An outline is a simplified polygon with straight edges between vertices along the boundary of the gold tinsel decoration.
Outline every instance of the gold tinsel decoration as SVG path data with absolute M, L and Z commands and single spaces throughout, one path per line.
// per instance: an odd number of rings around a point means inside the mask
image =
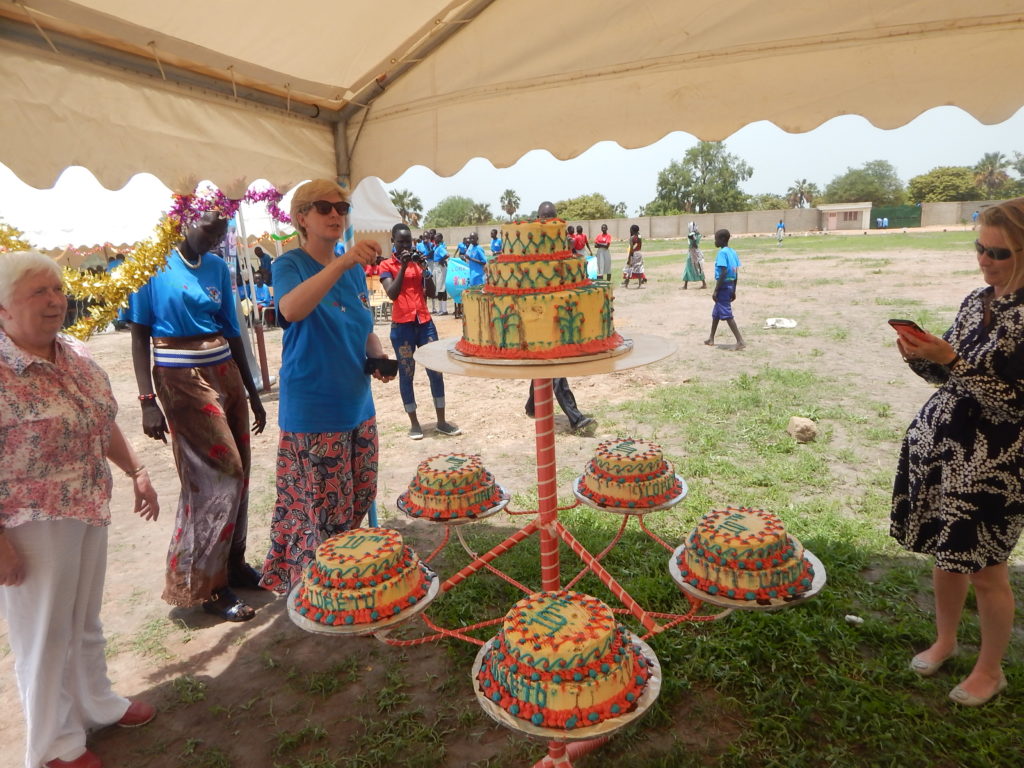
M 1 220 L 0 221 L 0 253 L 30 250 L 32 247 L 30 243 L 22 239 L 23 232 Z
M 120 309 L 128 306 L 128 299 L 131 294 L 147 283 L 152 276 L 165 266 L 167 255 L 182 236 L 181 223 L 165 216 L 158 225 L 153 238 L 137 245 L 131 258 L 114 270 L 100 274 L 64 267 L 63 278 L 67 292 L 79 299 L 89 299 L 95 302 L 89 309 L 89 314 L 67 328 L 65 332 L 82 340 L 86 339 L 98 329 L 106 328 L 116 317 Z

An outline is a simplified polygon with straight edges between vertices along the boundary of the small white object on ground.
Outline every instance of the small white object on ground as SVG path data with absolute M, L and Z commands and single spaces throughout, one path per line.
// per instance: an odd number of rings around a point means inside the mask
M 855 625 L 861 625 L 864 623 L 864 619 L 858 616 L 854 615 L 846 615 L 845 620 L 848 624 Z
M 792 328 L 796 327 L 797 323 L 795 320 L 787 318 L 766 318 L 764 326 L 765 329 L 776 328 Z

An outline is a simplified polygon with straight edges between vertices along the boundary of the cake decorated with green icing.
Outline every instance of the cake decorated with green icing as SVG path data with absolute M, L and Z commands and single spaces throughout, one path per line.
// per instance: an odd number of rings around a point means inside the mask
M 477 678 L 477 689 L 483 697 L 509 714 L 534 726 L 568 731 L 594 725 L 634 710 L 650 679 L 653 665 L 627 631 L 617 623 L 609 607 L 594 597 L 566 590 L 533 593 L 516 603 L 503 619 L 501 629 L 482 658 Z
M 663 504 L 679 496 L 683 488 L 682 481 L 676 476 L 673 466 L 664 459 L 661 447 L 648 441 L 630 438 L 617 438 L 599 444 L 594 456 L 588 463 L 578 488 L 580 494 L 599 505 L 624 509 L 643 509 Z
M 433 576 L 396 530 L 379 528 L 358 528 L 343 532 L 324 541 L 317 548 L 313 561 L 305 568 L 293 607 L 297 614 L 311 621 L 328 626 L 340 627 L 374 623 L 392 618 L 403 611 L 412 608 L 427 595 Z
M 793 599 L 809 591 L 814 578 L 814 570 L 799 540 L 787 532 L 780 518 L 771 512 L 758 509 L 728 507 L 721 510 L 712 510 L 701 519 L 690 534 L 678 557 L 677 564 L 681 578 L 687 584 L 709 595 L 764 604 L 772 601 Z
M 553 218 L 509 223 L 502 228 L 503 251 L 484 266 L 485 285 L 465 290 L 462 295 L 463 313 L 463 337 L 456 343 L 455 350 L 467 356 L 506 359 L 553 359 L 591 355 L 614 349 L 623 344 L 623 338 L 614 329 L 611 285 L 604 282 L 596 282 L 587 277 L 586 260 L 574 253 L 568 239 L 565 220 Z
M 407 491 L 399 499 L 399 505 L 409 516 L 436 521 L 449 521 L 461 519 L 474 519 L 496 506 L 502 499 L 501 489 L 497 485 L 492 474 L 485 469 L 479 456 L 457 453 L 448 453 L 430 457 L 420 463 Z

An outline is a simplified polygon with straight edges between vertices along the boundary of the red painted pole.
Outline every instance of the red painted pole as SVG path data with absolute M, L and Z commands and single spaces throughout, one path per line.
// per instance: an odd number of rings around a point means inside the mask
M 556 467 L 553 408 L 553 391 L 551 379 L 533 379 L 538 489 L 538 513 L 542 590 L 557 591 L 560 587 L 559 560 L 559 540 L 554 527 L 558 521 Z

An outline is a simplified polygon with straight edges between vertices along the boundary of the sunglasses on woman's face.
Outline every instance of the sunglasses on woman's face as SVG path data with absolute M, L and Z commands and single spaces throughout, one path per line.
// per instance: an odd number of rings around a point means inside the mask
M 974 244 L 978 255 L 984 254 L 992 260 L 1001 261 L 1011 258 L 1013 252 L 1011 249 L 990 247 L 984 246 L 980 241 L 976 240 Z
M 349 202 L 342 201 L 333 203 L 325 200 L 317 200 L 310 203 L 310 207 L 314 209 L 321 215 L 328 216 L 332 209 L 336 211 L 339 215 L 348 215 L 351 206 Z

